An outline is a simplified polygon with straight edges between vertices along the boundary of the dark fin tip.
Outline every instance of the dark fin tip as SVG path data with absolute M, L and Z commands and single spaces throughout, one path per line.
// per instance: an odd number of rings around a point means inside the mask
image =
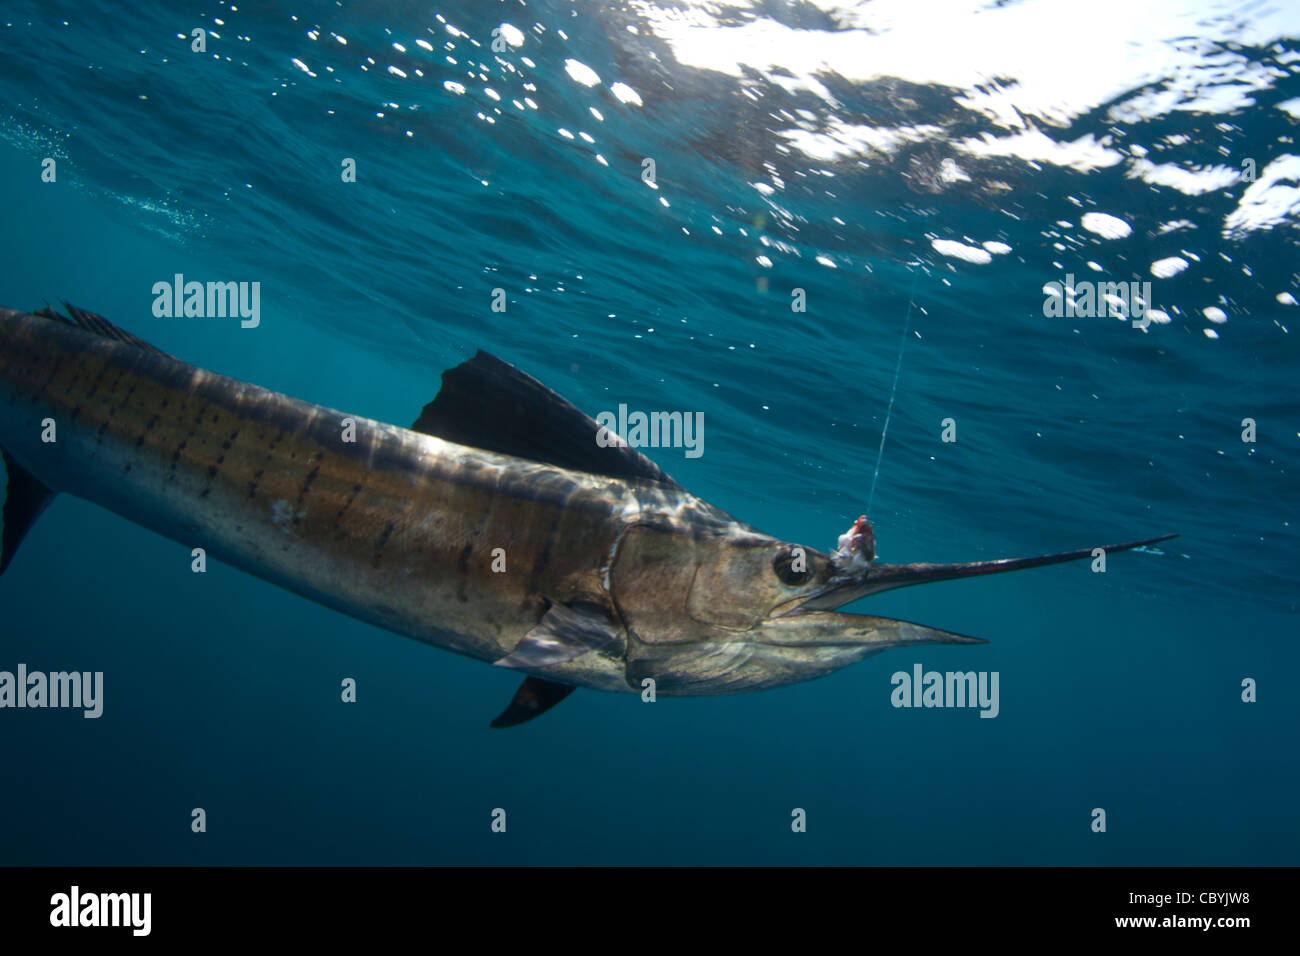
M 505 711 L 491 722 L 490 728 L 503 728 L 519 725 L 535 718 L 561 702 L 577 688 L 573 685 L 562 684 L 529 675 L 521 684 Z
M 25 536 L 52 499 L 55 493 L 24 468 L 6 452 L 0 449 L 7 471 L 7 484 L 3 509 L 3 536 L 0 540 L 0 575 L 6 570 Z

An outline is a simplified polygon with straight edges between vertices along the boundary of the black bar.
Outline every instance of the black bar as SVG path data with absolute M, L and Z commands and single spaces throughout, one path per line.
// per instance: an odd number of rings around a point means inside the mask
M 77 920 L 98 918 L 103 894 L 138 894 L 139 909 L 126 909 L 124 897 L 110 897 L 108 919 L 117 907 L 120 922 L 144 928 L 143 894 L 149 894 L 148 938 L 174 942 L 245 942 L 290 935 L 296 943 L 371 940 L 413 934 L 432 943 L 452 930 L 496 949 L 504 934 L 542 931 L 562 939 L 613 940 L 640 938 L 657 946 L 700 937 L 688 926 L 701 924 L 733 943 L 748 939 L 772 943 L 771 934 L 806 932 L 810 940 L 841 929 L 863 945 L 888 938 L 924 945 L 939 939 L 978 941 L 1097 938 L 1171 942 L 1211 939 L 1231 945 L 1261 931 L 1271 936 L 1288 930 L 1296 877 L 1294 868 L 657 868 L 596 869 L 418 868 L 59 868 L 0 868 L 0 922 L 7 942 L 32 937 L 94 944 L 115 936 L 127 941 L 136 933 L 132 927 L 53 926 L 52 917 L 71 922 L 72 886 L 79 888 Z M 1119 920 L 1149 920 L 1155 924 L 1120 926 Z M 1185 921 L 1210 919 L 1208 930 Z

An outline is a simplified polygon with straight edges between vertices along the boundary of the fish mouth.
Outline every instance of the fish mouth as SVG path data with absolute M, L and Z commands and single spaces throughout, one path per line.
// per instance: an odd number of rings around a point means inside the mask
M 837 609 L 866 595 L 866 572 L 850 572 L 833 571 L 828 581 L 813 593 L 799 596 L 774 607 L 767 617 L 770 621 Z
M 873 616 L 829 611 L 809 611 L 805 610 L 769 620 L 759 630 L 756 643 L 774 647 L 805 650 L 816 653 L 872 652 L 898 646 L 922 644 L 984 644 L 985 640 L 942 630 L 911 622 Z

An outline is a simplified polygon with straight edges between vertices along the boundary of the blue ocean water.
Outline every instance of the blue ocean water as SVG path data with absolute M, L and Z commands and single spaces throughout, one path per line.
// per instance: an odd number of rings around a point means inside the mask
M 187 550 L 80 499 L 58 498 L 0 582 L 0 669 L 104 671 L 104 713 L 0 709 L 0 813 L 9 823 L 0 863 L 387 864 L 391 863 L 1294 864 L 1300 861 L 1296 593 L 1298 231 L 1300 220 L 1300 14 L 1247 2 L 942 3 L 561 2 L 108 4 L 8 0 L 0 14 L 0 305 L 28 309 L 66 298 L 197 365 L 328 406 L 407 425 L 438 390 L 440 372 L 487 348 L 584 408 L 702 411 L 706 451 L 648 450 L 687 489 L 769 533 L 827 550 L 867 504 L 887 413 L 890 423 L 871 513 L 883 561 L 959 561 L 1038 554 L 1178 531 L 1158 552 L 1112 555 L 1102 575 L 1085 563 L 884 593 L 852 608 L 989 638 L 989 645 L 893 650 L 815 682 L 749 696 L 657 700 L 581 691 L 535 722 L 504 732 L 486 726 L 515 692 L 515 675 L 384 633 L 218 564 L 192 575 Z M 998 672 L 1000 712 L 892 707 L 892 673 L 923 669 Z M 155 317 L 153 285 L 187 279 L 260 282 L 261 321 Z M 1122 317 L 1046 315 L 1053 301 L 1092 282 L 1144 282 L 1145 330 Z M 357 703 L 340 702 L 342 678 L 357 680 Z M 192 808 L 206 809 L 207 833 L 191 832 Z M 494 808 L 507 810 L 507 833 L 490 830 Z

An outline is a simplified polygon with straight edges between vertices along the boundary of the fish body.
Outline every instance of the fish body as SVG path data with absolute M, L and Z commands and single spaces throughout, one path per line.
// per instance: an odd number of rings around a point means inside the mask
M 896 644 L 978 641 L 902 621 L 832 612 L 845 602 L 890 587 L 1087 556 L 1092 550 L 1012 562 L 959 565 L 875 565 L 863 554 L 864 518 L 851 528 L 854 554 L 822 552 L 766 536 L 687 492 L 637 451 L 596 441 L 600 426 L 539 382 L 484 352 L 444 375 L 443 390 L 409 429 L 324 407 L 207 371 L 164 354 L 92 313 L 68 306 L 69 317 L 0 309 L 0 440 L 9 474 L 0 569 L 7 567 L 23 537 L 55 493 L 68 493 L 97 503 L 152 531 L 337 610 L 391 631 L 528 675 L 497 727 L 523 722 L 557 703 L 575 687 L 640 693 L 650 681 L 659 695 L 749 692 L 810 679 Z

